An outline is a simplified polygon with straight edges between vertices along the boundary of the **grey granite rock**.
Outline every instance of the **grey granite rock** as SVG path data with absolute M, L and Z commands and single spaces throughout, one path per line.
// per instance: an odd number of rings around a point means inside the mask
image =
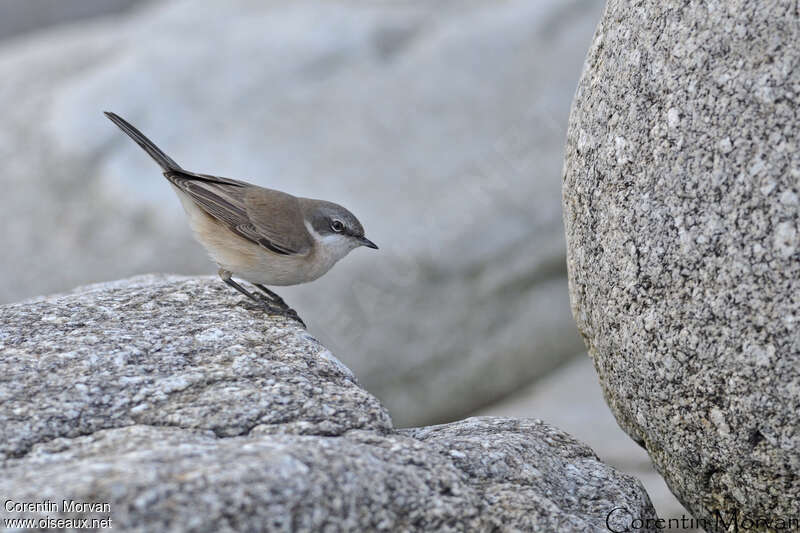
M 357 385 L 352 374 L 323 347 L 293 321 L 267 319 L 257 308 L 249 309 L 237 303 L 243 299 L 216 279 L 143 276 L 120 282 L 94 285 L 70 294 L 32 300 L 0 308 L 0 383 L 0 420 L 0 455 L 13 457 L 26 453 L 34 444 L 58 437 L 76 437 L 108 428 L 137 424 L 208 430 L 221 437 L 247 434 L 255 427 L 282 424 L 282 431 L 318 434 L 338 434 L 356 428 L 387 430 L 392 427 L 389 416 L 377 400 Z M 311 401 L 321 395 L 326 401 Z
M 306 287 L 285 289 L 280 294 L 301 311 L 317 338 L 340 354 L 402 424 L 452 419 L 520 387 L 583 349 L 568 309 L 559 175 L 568 108 L 603 0 L 484 0 L 464 2 L 234 1 L 213 3 L 198 10 L 190 0 L 152 2 L 128 16 L 53 30 L 0 49 L 0 149 L 5 193 L 0 198 L 0 249 L 16 260 L 0 263 L 0 303 L 93 282 L 149 272 L 212 273 L 216 270 L 192 238 L 180 204 L 152 161 L 100 114 L 108 108 L 131 120 L 187 168 L 240 178 L 301 195 L 334 200 L 354 210 L 381 251 L 357 250 L 324 277 Z M 443 339 L 441 330 L 461 332 Z
M 601 463 L 588 447 L 541 421 L 527 419 L 475 418 L 440 426 L 395 431 L 382 407 L 329 352 L 295 324 L 237 304 L 238 298 L 214 279 L 147 276 L 79 289 L 75 292 L 0 307 L 0 440 L 2 444 L 0 494 L 15 503 L 53 502 L 56 508 L 18 512 L 3 505 L 2 518 L 109 518 L 117 531 L 605 531 L 607 514 L 618 506 L 652 522 L 657 517 L 640 482 Z M 98 511 L 65 512 L 63 500 L 109 504 Z M 611 517 L 614 527 L 625 526 L 625 516 Z
M 625 431 L 645 447 L 672 490 L 698 518 L 767 518 L 778 529 L 780 519 L 800 519 L 800 236 L 800 114 L 800 19 L 796 2 L 699 2 L 610 0 L 595 36 L 571 113 L 566 154 L 563 197 L 573 311 L 594 360 L 608 402 Z M 724 526 L 711 523 L 708 529 L 722 531 Z
M 677 500 L 654 467 L 646 451 L 636 443 L 621 429 L 603 399 L 603 394 L 591 358 L 585 356 L 577 358 L 521 391 L 497 403 L 477 411 L 474 416 L 493 416 L 520 418 L 535 417 L 568 433 L 591 448 L 603 462 L 640 480 L 650 498 L 659 517 L 680 522 L 680 527 L 670 527 L 665 529 L 699 533 L 703 530 L 690 522 L 692 516 Z

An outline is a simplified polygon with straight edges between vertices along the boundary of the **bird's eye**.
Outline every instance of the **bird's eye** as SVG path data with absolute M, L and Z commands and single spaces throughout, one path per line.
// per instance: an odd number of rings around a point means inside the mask
M 341 221 L 337 220 L 333 220 L 330 227 L 335 232 L 342 232 L 344 229 L 344 225 Z

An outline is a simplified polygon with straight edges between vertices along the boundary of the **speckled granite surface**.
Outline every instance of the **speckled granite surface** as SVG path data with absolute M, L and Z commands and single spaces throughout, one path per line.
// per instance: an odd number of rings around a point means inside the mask
M 573 312 L 593 357 L 608 403 L 628 435 L 643 443 L 675 494 L 697 517 L 738 516 L 800 519 L 800 271 L 800 67 L 800 18 L 795 1 L 767 2 L 610 1 L 593 41 L 571 114 L 567 144 L 563 196 Z
M 108 513 L 10 513 L 4 508 L 2 517 L 34 516 L 111 518 L 117 531 L 545 531 L 604 531 L 609 511 L 621 506 L 637 517 L 655 519 L 655 512 L 639 481 L 604 465 L 587 446 L 539 420 L 483 417 L 432 427 L 395 430 L 385 409 L 327 349 L 292 321 L 266 316 L 216 279 L 144 276 L 0 307 L 0 442 L 2 446 L 0 493 L 17 502 L 63 501 L 107 503 Z M 628 514 L 610 518 L 615 527 L 625 526 Z

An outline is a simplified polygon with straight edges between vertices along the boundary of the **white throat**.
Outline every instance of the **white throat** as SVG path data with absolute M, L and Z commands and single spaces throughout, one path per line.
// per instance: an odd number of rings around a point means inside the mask
M 316 268 L 324 269 L 326 271 L 355 248 L 359 246 L 359 243 L 353 239 L 345 235 L 337 234 L 322 235 L 315 231 L 312 225 L 307 220 L 304 224 L 315 242 L 315 256 L 314 260 Z

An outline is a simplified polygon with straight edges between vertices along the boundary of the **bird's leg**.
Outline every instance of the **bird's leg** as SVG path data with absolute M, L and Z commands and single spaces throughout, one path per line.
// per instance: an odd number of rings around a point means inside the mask
M 260 299 L 233 280 L 231 272 L 227 271 L 221 268 L 218 273 L 221 279 L 227 284 L 232 287 L 236 290 L 250 299 L 258 303 L 263 303 Z
M 277 304 L 288 308 L 288 306 L 284 300 L 278 295 L 272 291 L 262 284 L 254 283 L 253 285 L 259 289 L 263 292 L 269 297 L 271 301 Z
M 287 315 L 291 317 L 296 319 L 305 325 L 304 323 L 295 310 L 288 306 L 288 304 L 278 295 L 274 292 L 269 289 L 265 286 L 257 283 L 252 284 L 260 290 L 270 298 L 271 302 L 279 306 L 284 309 Z
M 265 301 L 243 287 L 232 279 L 232 273 L 221 268 L 218 273 L 221 279 L 230 286 L 253 301 L 259 304 L 269 312 L 275 314 L 288 317 L 297 321 L 304 327 L 306 327 L 305 323 L 294 310 L 289 308 L 281 299 L 280 302 Z

